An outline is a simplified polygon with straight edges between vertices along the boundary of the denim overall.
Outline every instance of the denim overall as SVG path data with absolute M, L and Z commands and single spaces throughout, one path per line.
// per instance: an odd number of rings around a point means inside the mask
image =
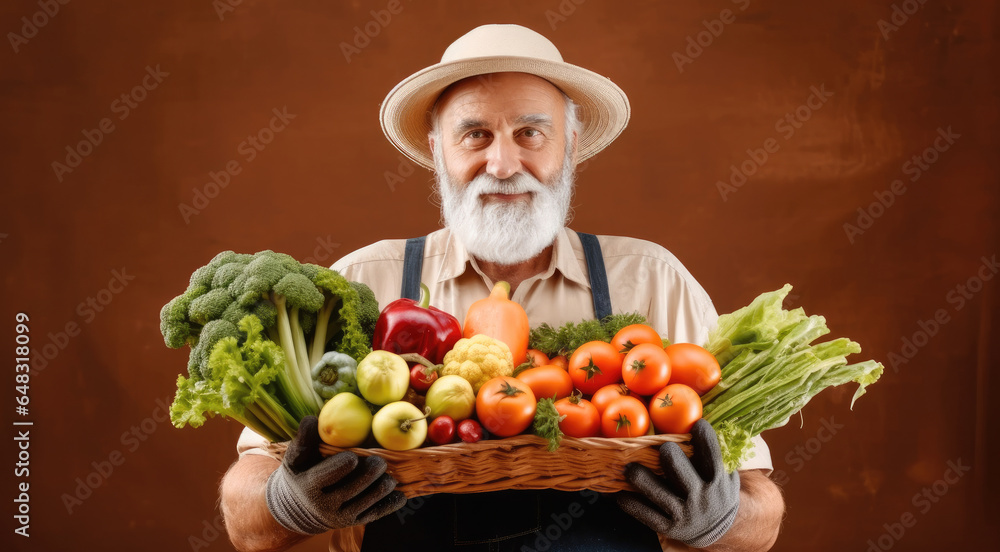
M 550 552 L 573 551 L 606 552 L 661 551 L 656 534 L 620 509 L 612 496 L 588 490 L 577 492 L 511 490 L 478 494 L 436 494 L 412 499 L 399 511 L 366 526 L 362 552 L 406 550 L 421 552 L 455 551 L 464 552 Z M 602 318 L 612 312 L 606 273 L 599 243 L 594 235 L 578 233 L 582 242 L 589 271 L 596 317 Z M 402 296 L 418 299 L 425 237 L 406 240 Z M 604 469 L 599 464 L 593 470 Z

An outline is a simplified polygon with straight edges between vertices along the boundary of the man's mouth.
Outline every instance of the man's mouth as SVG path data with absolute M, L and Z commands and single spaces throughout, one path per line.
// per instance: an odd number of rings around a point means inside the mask
M 484 203 L 495 202 L 511 202 L 530 199 L 531 195 L 531 192 L 524 192 L 520 193 L 515 193 L 511 194 L 507 193 L 487 193 L 480 196 Z

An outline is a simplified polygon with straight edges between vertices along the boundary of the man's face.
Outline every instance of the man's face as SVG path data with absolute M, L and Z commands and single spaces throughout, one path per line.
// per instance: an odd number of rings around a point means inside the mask
M 543 182 L 549 182 L 561 169 L 566 143 L 564 114 L 565 102 L 561 92 L 549 82 L 539 77 L 522 73 L 497 73 L 466 79 L 454 85 L 443 94 L 438 103 L 439 128 L 445 164 L 451 176 L 464 184 L 485 173 L 503 181 L 518 172 L 524 172 Z M 494 201 L 510 200 L 510 198 L 490 198 Z
M 552 242 L 566 221 L 571 196 L 575 150 L 575 136 L 567 136 L 564 96 L 554 85 L 536 76 L 519 73 L 498 73 L 459 81 L 442 95 L 437 105 L 437 132 L 431 138 L 445 224 L 459 237 L 474 256 L 498 264 L 515 264 L 534 257 Z

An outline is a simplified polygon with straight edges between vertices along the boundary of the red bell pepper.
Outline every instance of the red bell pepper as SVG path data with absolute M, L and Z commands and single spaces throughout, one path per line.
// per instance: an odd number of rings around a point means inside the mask
M 421 296 L 419 301 L 405 298 L 398 299 L 388 304 L 380 314 L 375 327 L 373 339 L 373 349 L 389 351 L 398 354 L 415 353 L 422 356 L 435 365 L 441 364 L 446 353 L 451 350 L 462 335 L 461 325 L 455 317 L 445 311 L 429 306 L 430 297 L 428 288 L 421 282 Z M 436 372 L 428 373 L 428 368 L 418 364 L 411 369 L 411 387 L 418 391 L 426 391 L 438 376 Z

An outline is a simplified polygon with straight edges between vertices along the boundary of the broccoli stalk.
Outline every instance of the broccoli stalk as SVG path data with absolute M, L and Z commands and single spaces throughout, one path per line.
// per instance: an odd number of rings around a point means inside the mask
M 326 344 L 328 337 L 329 320 L 334 308 L 340 301 L 333 298 L 328 298 L 318 313 L 314 335 L 309 357 L 309 364 L 314 367 L 321 362 L 323 356 L 326 351 Z
M 305 378 L 304 361 L 299 358 L 300 354 L 297 345 L 296 331 L 300 333 L 296 322 L 293 326 L 292 318 L 289 313 L 285 296 L 278 294 L 273 294 L 272 299 L 277 309 L 277 319 L 278 341 L 284 353 L 288 369 L 289 378 L 292 385 L 297 391 L 317 412 L 321 406 L 311 385 L 311 379 Z
M 282 345 L 289 363 L 289 367 L 295 369 L 297 383 L 303 396 L 314 403 L 318 411 L 322 406 L 323 402 L 311 385 L 311 373 L 312 365 L 306 345 L 306 340 L 300 318 L 300 309 L 310 312 L 320 311 L 324 303 L 324 295 L 309 278 L 300 273 L 288 273 L 275 284 L 271 296 L 277 308 L 279 321 L 286 318 L 288 323 L 287 331 L 282 329 L 283 323 L 279 323 L 279 331 Z

